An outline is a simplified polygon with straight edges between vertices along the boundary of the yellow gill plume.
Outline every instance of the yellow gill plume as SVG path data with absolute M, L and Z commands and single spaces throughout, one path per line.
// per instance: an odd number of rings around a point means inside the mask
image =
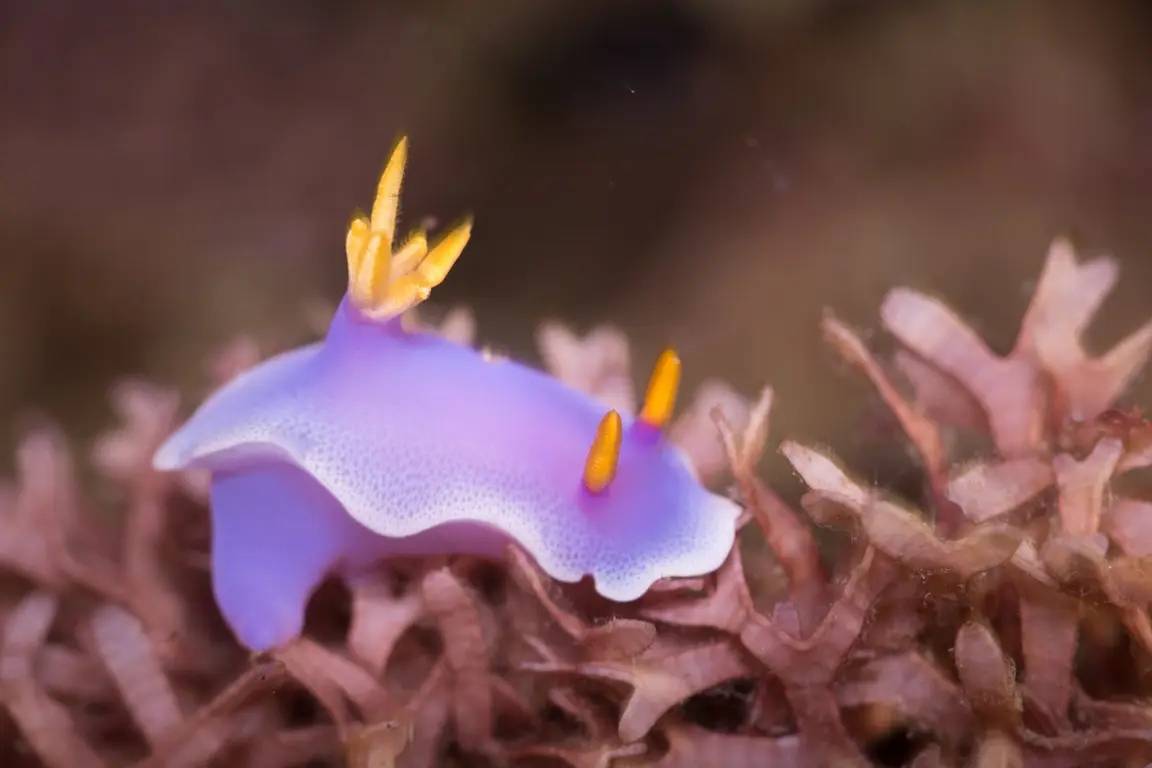
M 622 424 L 620 415 L 614 410 L 609 410 L 601 420 L 586 460 L 583 482 L 587 490 L 596 493 L 603 491 L 612 481 L 615 476 L 620 452 L 622 436 Z
M 657 360 L 650 378 L 640 416 L 642 421 L 656 428 L 663 428 L 670 418 L 675 406 L 681 373 L 681 362 L 676 350 L 669 348 L 664 350 Z
M 346 246 L 350 295 L 356 307 L 367 316 L 381 320 L 396 316 L 427 298 L 431 290 L 442 282 L 462 252 L 470 237 L 472 224 L 470 219 L 453 228 L 430 249 L 423 231 L 415 231 L 398 250 L 394 250 L 399 199 L 408 153 L 407 138 L 402 138 L 397 142 L 382 173 L 370 216 L 358 215 L 350 222 L 346 238 Z
M 418 265 L 417 270 L 423 280 L 431 287 L 435 287 L 443 281 L 462 253 L 471 236 L 472 222 L 471 218 L 467 218 L 443 236 Z
M 401 247 L 393 255 L 393 261 L 394 269 L 401 274 L 405 274 L 413 270 L 427 255 L 427 241 L 425 233 L 418 230 L 413 232 Z
M 390 246 L 394 238 L 399 204 L 399 197 L 408 155 L 408 144 L 407 137 L 401 137 L 394 147 L 379 180 L 370 220 L 372 230 L 383 233 L 387 237 Z

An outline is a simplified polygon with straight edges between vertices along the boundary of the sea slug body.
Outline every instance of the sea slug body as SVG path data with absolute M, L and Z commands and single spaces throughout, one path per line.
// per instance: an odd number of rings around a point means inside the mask
M 153 462 L 158 469 L 206 468 L 212 473 L 213 586 L 222 614 L 243 644 L 256 651 L 281 645 L 300 633 L 307 599 L 328 573 L 350 574 L 392 556 L 457 553 L 499 557 L 510 539 L 522 545 L 552 577 L 571 583 L 590 573 L 600 594 L 617 602 L 637 599 L 659 577 L 701 575 L 720 566 L 734 542 L 737 505 L 703 488 L 681 454 L 661 434 L 675 401 L 680 362 L 670 350 L 659 359 L 641 415 L 625 419 L 541 372 L 510 361 L 490 361 L 468 347 L 403 328 L 399 316 L 441 282 L 469 239 L 470 223 L 461 224 L 431 248 L 420 233 L 393 251 L 397 202 L 407 146 L 401 140 L 385 169 L 372 215 L 353 220 L 347 238 L 349 289 L 322 342 L 280 355 L 243 375 L 214 395 L 158 451 Z

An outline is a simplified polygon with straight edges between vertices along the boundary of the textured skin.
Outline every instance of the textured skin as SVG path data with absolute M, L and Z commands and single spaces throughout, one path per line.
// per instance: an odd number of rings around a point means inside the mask
M 318 482 L 298 467 L 281 462 L 271 462 L 240 471 L 222 471 L 215 474 L 212 486 L 213 543 L 212 552 L 213 589 L 219 607 L 243 645 L 257 651 L 276 647 L 301 633 L 307 599 L 317 584 L 332 570 L 352 574 L 385 557 L 437 554 L 447 551 L 498 557 L 509 540 L 501 531 L 472 523 L 449 523 L 407 538 L 395 539 L 380 536 L 356 522 Z
M 582 486 L 583 463 L 605 408 L 540 372 L 512 362 L 488 362 L 472 350 L 430 335 L 404 332 L 398 323 L 365 321 L 346 301 L 338 310 L 325 342 L 282 355 L 247 373 L 210 399 L 156 454 L 157 468 L 206 467 L 214 471 L 214 566 L 217 596 L 233 629 L 254 649 L 279 644 L 299 631 L 299 615 L 313 586 L 334 566 L 370 562 L 396 552 L 397 540 L 439 528 L 432 551 L 471 552 L 492 542 L 477 543 L 477 532 L 496 529 L 522 544 L 551 576 L 569 582 L 591 573 L 601 595 L 620 601 L 638 598 L 658 577 L 699 575 L 719 567 L 733 543 L 737 507 L 700 487 L 679 452 L 645 423 L 626 423 L 617 476 L 604 492 L 593 495 Z

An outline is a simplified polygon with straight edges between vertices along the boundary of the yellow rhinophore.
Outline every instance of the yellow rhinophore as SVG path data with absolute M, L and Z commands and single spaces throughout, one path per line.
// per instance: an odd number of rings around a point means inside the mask
M 371 318 L 386 319 L 398 315 L 427 298 L 431 290 L 442 282 L 462 252 L 470 237 L 472 224 L 470 219 L 453 228 L 430 249 L 423 231 L 415 231 L 398 250 L 394 250 L 400 190 L 407 160 L 407 138 L 402 138 L 393 150 L 381 176 L 370 217 L 357 216 L 350 222 L 346 238 L 346 246 L 350 295 L 356 307 Z
M 584 485 L 590 492 L 602 492 L 611 482 L 615 475 L 620 452 L 622 436 L 622 425 L 621 418 L 615 410 L 610 410 L 602 419 L 587 457 L 583 479 Z
M 642 421 L 656 428 L 662 428 L 670 418 L 675 406 L 681 373 L 681 361 L 674 349 L 668 348 L 660 355 L 655 365 L 649 382 L 640 417 Z

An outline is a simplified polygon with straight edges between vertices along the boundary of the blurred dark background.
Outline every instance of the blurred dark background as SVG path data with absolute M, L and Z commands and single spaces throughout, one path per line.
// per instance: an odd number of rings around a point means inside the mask
M 1113 253 L 1123 264 L 1123 281 L 1094 331 L 1094 342 L 1109 343 L 1152 311 L 1152 5 L 1145 1 L 796 0 L 322 2 L 251 0 L 161 4 L 0 0 L 0 424 L 12 425 L 29 412 L 51 413 L 82 437 L 108 418 L 103 392 L 116 378 L 132 373 L 202 391 L 205 358 L 241 333 L 251 333 L 268 352 L 308 339 L 344 287 L 343 227 L 354 208 L 370 204 L 374 180 L 396 135 L 407 131 L 413 146 L 403 211 L 408 224 L 474 213 L 478 224 L 469 251 L 432 303 L 474 307 L 482 341 L 531 360 L 536 322 L 551 317 L 577 325 L 616 322 L 634 339 L 639 377 L 664 343 L 679 344 L 690 384 L 718 375 L 750 393 L 765 381 L 778 387 L 777 431 L 832 444 L 844 454 L 864 449 L 867 391 L 823 349 L 816 326 L 824 305 L 864 328 L 876 328 L 875 310 L 886 288 L 902 283 L 944 295 L 1001 348 L 1007 347 L 1051 238 L 1066 233 L 1088 254 Z

